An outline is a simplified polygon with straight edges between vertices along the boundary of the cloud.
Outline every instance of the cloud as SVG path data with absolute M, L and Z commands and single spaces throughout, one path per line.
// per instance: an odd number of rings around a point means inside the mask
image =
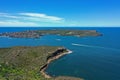
M 16 18 L 16 19 L 20 17 L 16 16 L 14 16 L 7 13 L 0 13 L 0 19 L 1 17 L 6 18 Z
M 43 26 L 47 24 L 62 24 L 60 23 L 64 22 L 64 19 L 59 17 L 46 15 L 47 14 L 35 13 L 0 13 L 0 26 Z
M 11 21 L 9 20 L 7 21 L 0 21 L 0 26 L 4 26 L 2 27 L 7 26 L 12 26 L 10 27 L 17 26 L 40 26 L 38 24 L 31 22 L 26 22 L 18 21 L 14 20 L 16 21 L 12 20 Z
M 59 17 L 53 16 L 49 16 L 45 14 L 35 13 L 20 13 L 20 15 L 26 16 L 30 17 L 39 18 L 50 20 L 55 21 L 60 21 L 64 19 Z

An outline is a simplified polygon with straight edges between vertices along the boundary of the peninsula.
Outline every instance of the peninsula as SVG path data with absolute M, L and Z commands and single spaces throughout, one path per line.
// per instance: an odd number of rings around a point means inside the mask
M 0 36 L 10 37 L 15 38 L 40 38 L 41 36 L 48 35 L 54 35 L 69 36 L 75 36 L 79 37 L 90 36 L 99 36 L 103 34 L 101 34 L 95 30 L 58 30 L 54 29 L 56 30 L 31 30 L 19 32 L 10 32 L 0 33 Z
M 45 69 L 46 69 L 50 62 L 61 57 L 62 56 L 69 53 L 70 51 L 67 49 L 63 47 L 59 47 L 45 46 L 32 47 L 28 47 L 22 46 L 24 47 L 20 47 L 4 48 L 0 48 L 0 80 L 65 80 L 63 79 L 68 80 L 83 80 L 79 78 L 67 77 L 53 77 L 45 73 Z

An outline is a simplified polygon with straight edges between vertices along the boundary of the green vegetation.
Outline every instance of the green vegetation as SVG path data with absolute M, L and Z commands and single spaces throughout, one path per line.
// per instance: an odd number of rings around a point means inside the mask
M 70 80 L 66 78 L 68 77 L 64 77 L 61 79 L 62 78 L 57 78 L 45 79 L 43 75 L 41 75 L 40 70 L 42 66 L 46 64 L 47 58 L 47 57 L 51 55 L 60 48 L 64 48 L 62 47 L 58 47 L 43 46 L 39 47 L 19 47 L 5 48 L 1 48 L 0 51 L 0 80 Z M 75 78 L 73 79 L 71 80 L 79 80 Z

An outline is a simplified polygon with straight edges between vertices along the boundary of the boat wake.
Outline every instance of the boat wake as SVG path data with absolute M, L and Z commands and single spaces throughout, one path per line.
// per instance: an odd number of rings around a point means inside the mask
M 80 44 L 72 43 L 73 47 L 74 46 L 86 47 L 97 48 L 107 49 L 116 51 L 120 51 L 120 49 L 112 48 L 105 47 L 97 46 L 88 45 L 84 44 Z
M 56 39 L 57 41 L 61 41 L 61 39 Z

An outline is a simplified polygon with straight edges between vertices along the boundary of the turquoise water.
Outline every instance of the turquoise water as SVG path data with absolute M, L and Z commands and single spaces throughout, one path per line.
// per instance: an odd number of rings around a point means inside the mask
M 73 51 L 73 53 L 66 55 L 59 59 L 51 63 L 46 71 L 49 74 L 53 76 L 71 76 L 84 78 L 86 80 L 120 80 L 120 34 L 120 28 L 78 28 L 72 27 L 74 28 L 57 28 L 60 29 L 93 29 L 98 31 L 103 34 L 103 36 L 95 37 L 81 37 L 81 38 L 70 36 L 66 36 L 48 35 L 44 36 L 38 39 L 27 39 L 23 38 L 23 39 L 14 38 L 0 37 L 0 47 L 22 46 L 33 46 L 48 45 L 59 46 L 63 46 Z M 0 32 L 7 32 L 22 31 L 30 29 L 30 30 L 34 30 L 43 29 L 41 30 L 48 29 L 55 29 L 53 28 L 0 28 Z

